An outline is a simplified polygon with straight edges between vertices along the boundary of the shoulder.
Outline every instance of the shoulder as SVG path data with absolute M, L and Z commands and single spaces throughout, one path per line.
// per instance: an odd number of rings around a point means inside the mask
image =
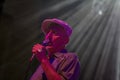
M 74 63 L 76 64 L 77 63 L 81 64 L 80 63 L 79 59 L 77 55 L 78 54 L 72 53 L 65 53 L 64 55 L 64 53 L 60 56 L 61 58 L 60 59 L 65 63 L 69 64 Z
M 79 62 L 79 58 L 78 58 L 77 54 L 68 52 L 69 53 L 56 53 L 55 55 L 57 58 L 58 59 L 61 61 L 65 62 L 68 61 L 66 62 L 74 61 Z
M 65 59 L 64 65 L 67 65 L 62 67 L 67 68 L 69 69 L 67 70 L 71 70 L 70 71 L 74 69 L 74 71 L 76 75 L 80 74 L 80 61 L 78 56 L 76 55 L 78 54 L 72 53 L 68 53 L 63 55 L 65 56 L 64 61 Z
M 73 53 L 67 53 L 63 55 L 65 56 L 64 57 L 71 60 L 72 59 L 78 59 L 78 58 L 77 54 Z

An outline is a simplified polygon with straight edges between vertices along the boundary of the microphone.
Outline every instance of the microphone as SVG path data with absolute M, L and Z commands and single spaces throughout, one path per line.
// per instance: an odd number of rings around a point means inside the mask
M 45 39 L 42 43 L 42 45 L 46 47 L 46 45 L 47 47 L 50 41 L 49 39 Z M 30 57 L 30 62 L 32 62 L 33 58 L 34 60 L 35 54 L 32 54 L 31 59 Z

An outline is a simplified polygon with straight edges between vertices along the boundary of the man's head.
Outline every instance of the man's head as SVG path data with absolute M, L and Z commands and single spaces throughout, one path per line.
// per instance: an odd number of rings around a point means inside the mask
M 59 19 L 54 18 L 52 19 L 45 19 L 42 24 L 41 28 L 42 30 L 45 34 L 49 31 L 49 26 L 50 28 L 51 24 L 55 23 L 59 25 L 61 26 L 59 27 L 63 27 L 66 31 L 68 36 L 69 36 L 69 38 L 72 33 L 72 28 L 69 26 L 71 25 L 69 25 L 65 22 Z
M 46 47 L 48 51 L 53 52 L 51 53 L 58 52 L 63 49 L 64 49 L 65 45 L 68 43 L 70 35 L 71 35 L 72 31 L 71 27 L 65 22 L 61 20 L 57 19 L 47 19 L 43 21 L 41 28 L 45 35 L 46 35 L 45 38 L 45 39 L 49 39 L 50 40 L 50 44 Z

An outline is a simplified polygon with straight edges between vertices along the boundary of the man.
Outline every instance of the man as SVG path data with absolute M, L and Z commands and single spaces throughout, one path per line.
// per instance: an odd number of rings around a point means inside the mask
M 74 53 L 68 53 L 66 49 L 65 50 L 65 46 L 69 41 L 70 36 L 72 32 L 72 30 L 68 24 L 61 20 L 57 19 L 53 18 L 55 19 L 47 19 L 43 21 L 41 28 L 45 35 L 45 41 L 48 41 L 47 45 L 45 46 L 41 44 L 37 44 L 33 46 L 32 53 L 35 54 L 36 57 L 40 63 L 40 64 L 35 72 L 30 79 L 31 80 L 78 80 L 80 75 L 80 66 L 78 58 Z

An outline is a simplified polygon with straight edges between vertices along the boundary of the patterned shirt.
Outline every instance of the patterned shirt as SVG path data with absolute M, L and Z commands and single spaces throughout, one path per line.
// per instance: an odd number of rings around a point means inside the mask
M 80 65 L 79 60 L 76 54 L 72 53 L 62 53 L 58 52 L 60 53 L 56 53 L 55 52 L 54 57 L 50 58 L 50 60 L 49 60 L 52 66 L 53 66 L 57 73 L 61 75 L 63 79 L 64 80 L 78 80 L 80 75 Z M 47 80 L 46 76 L 40 64 L 37 69 L 30 79 L 31 80 Z

